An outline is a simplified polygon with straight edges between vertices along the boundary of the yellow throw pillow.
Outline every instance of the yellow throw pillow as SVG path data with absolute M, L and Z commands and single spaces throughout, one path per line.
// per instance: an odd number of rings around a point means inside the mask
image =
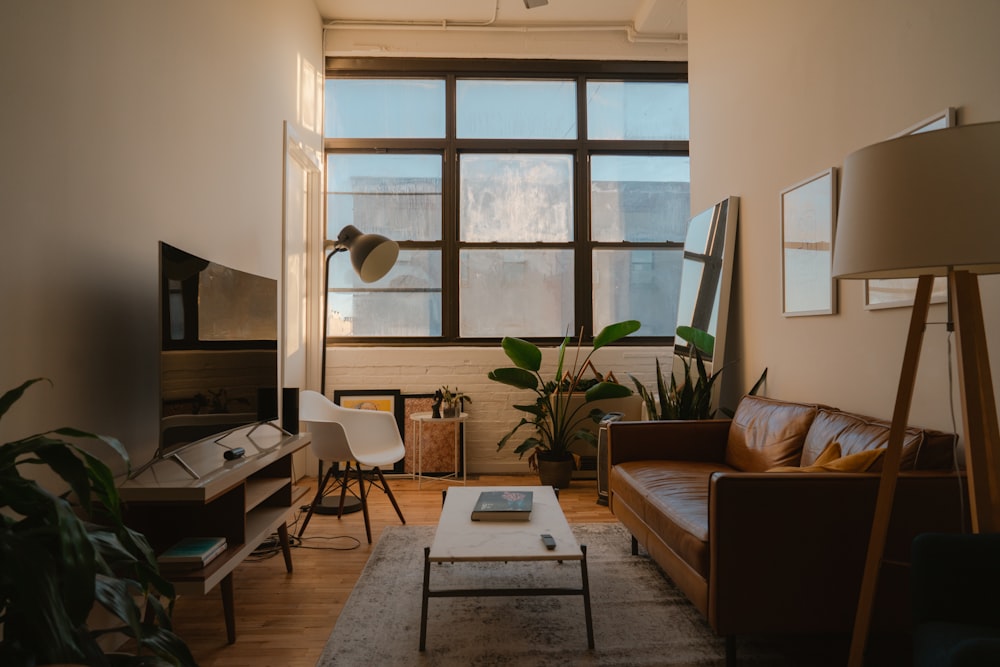
M 838 442 L 834 441 L 827 445 L 814 462 L 812 466 L 821 466 L 831 462 L 841 457 L 841 450 Z
M 870 450 L 866 450 L 837 459 L 823 466 L 831 471 L 846 472 L 864 472 L 869 470 L 882 456 L 886 450 L 885 448 Z
M 837 459 L 841 457 L 840 447 L 839 443 L 834 441 L 827 445 L 817 458 L 812 466 L 804 468 L 797 466 L 781 466 L 770 468 L 765 472 L 804 472 L 819 471 L 821 466 Z
M 767 472 L 864 472 L 870 469 L 882 456 L 885 452 L 885 448 L 866 450 L 846 456 L 841 457 L 839 443 L 834 442 L 827 446 L 817 459 L 813 465 L 804 467 L 786 466 L 771 468 Z

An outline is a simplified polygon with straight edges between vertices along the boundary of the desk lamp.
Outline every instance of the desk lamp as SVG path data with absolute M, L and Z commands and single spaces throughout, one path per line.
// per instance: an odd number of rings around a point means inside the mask
M 850 666 L 861 666 L 890 516 L 934 276 L 947 276 L 949 323 L 956 333 L 970 511 L 975 532 L 1000 532 L 1000 440 L 978 281 L 979 274 L 1000 273 L 1000 218 L 996 197 L 1000 180 L 1000 121 L 903 136 L 864 148 L 846 157 L 843 169 L 832 273 L 834 278 L 857 279 L 919 277 L 912 312 L 888 443 L 881 475 L 849 659 Z
M 325 392 L 328 309 L 330 259 L 337 253 L 348 252 L 353 269 L 363 282 L 368 283 L 374 282 L 385 276 L 393 267 L 398 257 L 399 249 L 398 243 L 378 234 L 363 233 L 353 225 L 347 225 L 340 231 L 336 240 L 328 239 L 324 244 L 324 289 L 322 325 L 321 378 L 321 392 Z M 325 499 L 314 511 L 320 514 L 337 514 L 340 502 L 327 504 Z M 343 513 L 355 512 L 362 508 L 358 498 L 348 498 L 345 502 Z M 319 479 L 322 479 L 322 463 L 320 463 Z

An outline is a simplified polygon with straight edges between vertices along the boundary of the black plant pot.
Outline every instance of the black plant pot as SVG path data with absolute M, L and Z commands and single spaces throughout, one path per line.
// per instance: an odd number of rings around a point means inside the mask
M 560 459 L 552 460 L 543 458 L 540 455 L 537 460 L 540 483 L 544 486 L 551 486 L 557 489 L 567 488 L 570 484 L 571 479 L 574 466 L 574 461 L 571 457 L 564 459 Z

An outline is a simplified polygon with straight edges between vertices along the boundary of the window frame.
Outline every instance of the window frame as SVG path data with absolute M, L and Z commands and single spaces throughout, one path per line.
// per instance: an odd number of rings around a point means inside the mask
M 587 138 L 587 81 L 639 81 L 688 83 L 688 64 L 684 62 L 483 59 L 391 58 L 326 58 L 325 78 L 439 78 L 445 81 L 445 137 L 439 138 L 340 139 L 324 137 L 324 166 L 334 153 L 429 153 L 443 156 L 441 241 L 399 242 L 402 249 L 440 249 L 442 258 L 441 280 L 442 326 L 441 336 L 399 337 L 327 336 L 327 344 L 414 346 L 496 346 L 502 336 L 486 338 L 464 338 L 459 335 L 459 256 L 462 249 L 530 247 L 572 248 L 574 255 L 574 331 L 568 332 L 574 340 L 582 327 L 584 343 L 593 339 L 593 254 L 596 249 L 659 250 L 675 248 L 683 253 L 684 239 L 676 242 L 594 242 L 590 236 L 590 156 L 595 155 L 623 155 L 690 156 L 689 141 L 665 140 L 612 140 Z M 569 243 L 479 243 L 459 241 L 459 155 L 477 153 L 556 153 L 572 155 L 574 167 L 573 180 L 574 239 Z M 578 136 L 574 139 L 461 139 L 456 137 L 456 81 L 463 78 L 489 78 L 571 79 L 575 81 Z M 631 336 L 619 342 L 626 345 L 672 345 L 674 336 Z M 531 337 L 539 345 L 558 345 L 563 336 Z M 323 207 L 324 230 L 328 223 L 326 215 L 327 199 L 324 188 Z

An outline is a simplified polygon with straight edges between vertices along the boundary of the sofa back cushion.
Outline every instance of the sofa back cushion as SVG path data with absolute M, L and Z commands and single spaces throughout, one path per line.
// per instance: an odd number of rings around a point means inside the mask
M 795 403 L 754 396 L 744 396 L 738 406 L 730 427 L 724 463 L 738 470 L 748 472 L 762 472 L 778 466 L 794 466 L 799 464 L 806 435 L 818 410 L 818 405 Z
M 890 428 L 890 423 L 882 420 L 832 409 L 821 408 L 818 412 L 806 436 L 801 458 L 801 466 L 811 466 L 831 442 L 839 443 L 842 457 L 865 451 L 887 447 Z M 950 439 L 938 432 L 927 432 L 918 428 L 909 427 L 905 430 L 900 465 L 901 470 L 945 468 L 950 466 L 950 458 L 945 450 L 950 450 Z M 881 471 L 881 459 L 868 470 Z M 933 438 L 928 438 L 928 433 L 933 433 Z

